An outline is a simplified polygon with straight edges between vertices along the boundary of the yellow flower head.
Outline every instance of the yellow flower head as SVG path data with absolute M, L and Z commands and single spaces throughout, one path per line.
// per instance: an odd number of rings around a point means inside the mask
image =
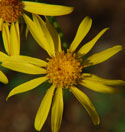
M 18 0 L 0 0 L 0 30 L 2 30 L 2 23 L 5 22 L 9 24 L 13 23 L 14 22 L 19 21 L 19 18 L 25 14 L 25 11 L 36 14 L 41 15 L 57 16 L 64 15 L 71 13 L 73 10 L 73 8 L 71 7 L 55 5 L 46 4 L 37 2 L 24 1 Z
M 97 125 L 100 123 L 100 118 L 93 105 L 87 95 L 77 88 L 78 84 L 87 87 L 87 88 L 97 92 L 108 93 L 112 93 L 121 92 L 123 89 L 116 88 L 112 88 L 113 85 L 125 85 L 125 81 L 119 80 L 112 80 L 104 79 L 92 74 L 88 73 L 83 73 L 82 70 L 86 67 L 100 63 L 108 59 L 117 53 L 122 50 L 122 46 L 118 45 L 113 47 L 97 53 L 89 57 L 84 61 L 82 61 L 81 56 L 85 56 L 92 48 L 100 37 L 106 32 L 108 28 L 102 30 L 90 41 L 85 44 L 75 53 L 76 50 L 80 43 L 88 33 L 91 27 L 92 23 L 92 19 L 86 16 L 82 21 L 79 27 L 75 37 L 66 53 L 62 50 L 61 45 L 60 36 L 46 18 L 46 23 L 37 15 L 33 15 L 33 21 L 28 16 L 24 15 L 24 18 L 27 24 L 30 31 L 34 38 L 43 49 L 49 54 L 50 58 L 45 61 L 40 59 L 35 58 L 26 56 L 19 56 L 11 57 L 11 60 L 7 59 L 2 62 L 2 66 L 20 72 L 30 74 L 34 74 L 36 75 L 41 74 L 42 76 L 29 81 L 22 84 L 13 89 L 9 94 L 7 98 L 17 94 L 31 90 L 35 88 L 44 82 L 48 80 L 51 86 L 47 91 L 43 99 L 36 115 L 35 122 L 35 127 L 39 132 L 42 128 L 46 120 L 50 110 L 51 104 L 52 104 L 51 119 L 51 126 L 52 132 L 58 132 L 61 124 L 63 112 L 63 88 L 65 88 L 72 92 L 73 94 L 83 106 L 86 110 L 91 118 L 94 124 Z M 53 99 L 53 105 L 52 101 Z
M 19 19 L 20 15 L 21 16 L 23 12 L 23 3 L 21 1 L 17 0 L 1 0 L 0 5 L 0 19 L 1 17 L 3 21 L 5 21 L 9 23 L 14 22 Z
M 72 54 L 68 52 L 65 54 L 63 50 L 62 52 L 57 54 L 56 56 L 51 58 L 52 59 L 47 59 L 49 60 L 47 68 L 47 76 L 50 81 L 50 83 L 51 83 L 59 87 L 64 87 L 69 88 L 69 87 L 74 85 L 81 77 L 82 67 L 79 60 L 78 61 L 75 55 L 76 54 Z

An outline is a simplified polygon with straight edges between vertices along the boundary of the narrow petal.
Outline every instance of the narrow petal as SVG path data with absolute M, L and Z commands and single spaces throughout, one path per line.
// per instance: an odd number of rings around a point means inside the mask
M 94 124 L 95 125 L 99 125 L 100 121 L 99 115 L 98 114 L 95 109 L 95 108 L 88 97 L 87 96 L 86 94 L 85 94 L 77 88 L 75 87 L 71 87 L 70 89 L 71 91 L 78 100 L 83 106 L 86 110 L 91 118 Z
M 41 35 L 40 40 L 43 44 L 47 52 L 48 52 L 52 55 L 50 56 L 55 56 L 55 48 L 53 40 L 50 33 L 49 32 L 45 22 L 42 20 L 40 16 L 36 15 L 33 14 L 33 18 L 34 22 L 36 25 L 38 31 L 40 35 Z
M 118 86 L 122 85 L 120 86 L 125 86 L 125 81 L 121 80 L 112 80 L 101 78 L 95 75 L 87 73 L 84 73 L 82 74 L 85 80 L 87 80 L 94 81 L 98 83 L 98 82 L 106 85 L 120 85 Z
M 87 59 L 84 64 L 84 67 L 88 67 L 89 66 L 98 64 L 103 62 L 107 60 L 111 57 L 116 54 L 124 48 L 120 45 L 116 45 L 118 46 L 115 46 L 111 48 L 109 48 L 103 51 L 97 53 L 87 58 Z
M 10 30 L 10 54 L 13 55 L 19 55 L 20 53 L 20 48 L 19 37 L 18 33 L 19 34 L 14 23 L 12 23 Z
M 60 87 L 58 87 L 56 91 L 56 93 L 54 98 L 54 102 L 52 107 L 51 118 L 51 126 L 52 132 L 58 132 L 59 129 L 62 121 L 63 109 L 63 99 L 62 88 Z
M 50 48 L 46 39 L 42 31 L 40 30 L 42 30 L 40 26 L 39 25 L 38 26 L 39 22 L 36 18 L 35 20 L 36 17 L 34 17 L 34 21 L 31 20 L 28 16 L 24 14 L 23 16 L 27 25 L 29 30 L 34 38 L 41 47 L 46 51 L 47 51 L 47 53 L 51 56 L 52 55 L 51 52 L 51 48 Z
M 20 33 L 19 26 L 19 22 L 17 21 L 16 20 L 15 27 L 17 34 L 18 40 L 19 42 L 18 43 L 20 44 Z
M 20 55 L 18 56 L 13 56 L 9 57 L 9 61 L 13 60 L 14 61 L 19 61 L 28 63 L 41 67 L 46 67 L 47 66 L 47 62 L 40 59 L 39 59 L 32 57 Z
M 2 29 L 2 25 L 3 23 L 2 18 L 0 18 L 0 32 Z
M 26 2 L 23 1 L 24 5 L 24 8 L 23 9 L 29 12 L 40 15 L 51 16 L 56 16 L 65 15 L 71 13 L 73 10 L 73 8 L 71 7 L 56 5 L 47 4 L 43 3 L 32 2 L 28 2 L 24 1 Z
M 80 81 L 80 84 L 89 89 L 94 91 L 102 93 L 106 93 L 110 94 L 115 93 L 123 92 L 123 89 L 117 88 L 113 88 L 109 86 L 107 86 L 99 82 L 85 79 L 84 80 L 83 79 L 81 83 Z
M 9 58 L 8 57 L 8 56 L 4 53 L 0 51 L 0 62 L 4 61 Z
M 7 23 L 3 23 L 2 28 L 2 34 L 4 45 L 5 50 L 9 56 L 10 54 L 10 35 L 9 28 Z
M 41 74 L 45 74 L 46 72 L 46 70 L 37 66 L 24 62 L 11 60 L 10 61 L 8 60 L 6 61 L 4 61 L 1 65 L 4 67 L 15 71 L 24 73 L 29 74 L 35 74 L 33 75 Z
M 41 38 L 40 34 L 39 34 L 36 26 L 32 20 L 25 14 L 23 14 L 24 19 L 26 23 L 29 30 L 36 41 L 43 49 L 45 49 L 43 44 L 41 43 L 40 38 Z
M 92 24 L 92 19 L 88 17 L 85 17 L 80 24 L 75 37 L 73 41 L 70 46 L 70 51 L 73 52 L 74 52 L 84 38 L 86 36 L 90 29 Z
M 47 80 L 47 78 L 45 77 L 41 77 L 34 79 L 24 83 L 18 86 L 13 89 L 12 89 L 7 98 L 8 101 L 8 97 L 9 98 L 14 95 L 25 92 L 29 91 L 35 88 Z
M 48 20 L 46 17 L 46 25 L 53 39 L 55 47 L 55 51 L 57 52 L 61 52 L 62 51 L 61 46 L 61 42 L 60 37 L 58 33 Z
M 3 84 L 8 84 L 8 80 L 5 74 L 1 71 L 0 72 L 0 82 L 5 83 Z
M 104 29 L 97 34 L 92 40 L 82 46 L 78 52 L 78 53 L 82 55 L 86 55 L 93 47 L 98 40 L 109 28 L 106 28 Z
M 52 98 L 54 93 L 55 87 L 53 84 L 48 90 L 44 97 L 40 106 L 37 113 L 35 118 L 35 122 L 34 125 L 36 130 L 39 131 L 41 130 L 46 120 L 49 113 L 50 108 L 51 106 Z

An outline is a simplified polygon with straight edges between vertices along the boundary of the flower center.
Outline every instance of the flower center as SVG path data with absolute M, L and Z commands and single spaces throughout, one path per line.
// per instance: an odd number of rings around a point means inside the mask
M 9 23 L 14 22 L 19 19 L 19 18 L 22 14 L 23 10 L 23 3 L 21 1 L 17 0 L 0 0 L 0 19 L 1 17 L 3 21 L 5 21 Z
M 62 52 L 58 54 L 54 57 L 51 58 L 53 59 L 47 59 L 49 60 L 47 68 L 47 77 L 49 78 L 50 82 L 56 85 L 57 86 L 65 87 L 68 88 L 73 85 L 76 84 L 76 81 L 81 78 L 82 67 L 80 61 L 81 60 L 76 59 L 76 55 L 68 52 L 66 54 L 63 52 Z

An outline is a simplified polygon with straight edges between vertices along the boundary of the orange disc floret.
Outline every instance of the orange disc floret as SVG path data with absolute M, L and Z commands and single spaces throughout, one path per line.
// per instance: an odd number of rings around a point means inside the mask
M 14 22 L 19 19 L 23 12 L 23 3 L 21 1 L 17 0 L 0 0 L 0 18 L 2 18 L 2 20 L 8 22 L 9 23 Z
M 54 57 L 51 58 L 53 59 L 47 59 L 49 60 L 47 68 L 47 77 L 49 78 L 50 82 L 56 85 L 57 86 L 65 87 L 68 88 L 73 85 L 77 83 L 76 82 L 79 78 L 80 80 L 82 69 L 81 63 L 80 61 L 76 59 L 76 55 L 69 52 L 66 53 L 62 52 L 58 54 Z

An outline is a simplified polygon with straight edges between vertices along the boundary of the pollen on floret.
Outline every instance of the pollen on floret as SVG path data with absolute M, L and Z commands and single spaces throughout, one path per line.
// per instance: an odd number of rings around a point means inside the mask
M 77 83 L 77 81 L 81 78 L 81 74 L 82 70 L 81 62 L 80 60 L 76 58 L 76 55 L 69 52 L 65 53 L 62 51 L 63 52 L 59 53 L 55 56 L 50 59 L 47 60 L 49 60 L 47 68 L 47 77 L 48 77 L 50 82 L 57 86 L 59 86 L 63 87 L 68 88 L 73 85 Z
M 23 12 L 23 3 L 19 0 L 0 0 L 0 18 L 2 18 L 2 20 L 9 23 L 17 21 L 19 19 Z

